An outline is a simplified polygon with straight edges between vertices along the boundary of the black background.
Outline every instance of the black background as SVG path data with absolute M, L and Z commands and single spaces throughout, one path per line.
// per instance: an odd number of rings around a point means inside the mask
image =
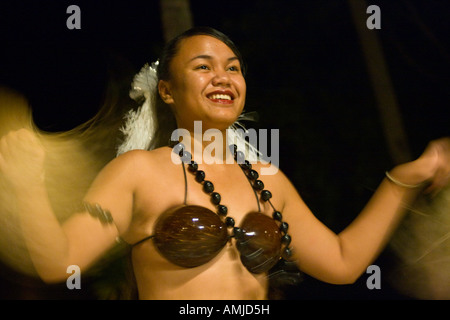
M 347 1 L 326 0 L 282 1 L 278 0 L 240 1 L 231 0 L 224 2 L 191 0 L 191 8 L 195 25 L 206 25 L 217 28 L 231 37 L 241 50 L 249 67 L 247 78 L 247 111 L 258 111 L 260 119 L 255 128 L 280 129 L 280 167 L 292 181 L 316 216 L 336 232 L 342 230 L 359 212 L 383 176 L 383 172 L 393 166 L 384 138 L 362 51 Z M 108 82 L 112 77 L 128 82 L 144 63 L 156 60 L 164 42 L 158 1 L 40 1 L 0 2 L 0 84 L 13 88 L 24 94 L 32 105 L 35 122 L 42 130 L 53 131 L 68 130 L 86 121 L 96 114 L 103 100 Z M 381 30 L 374 30 L 380 38 L 411 149 L 414 157 L 418 157 L 430 140 L 450 134 L 449 108 L 450 98 L 449 82 L 450 66 L 449 37 L 450 1 L 396 1 L 369 1 L 381 8 Z M 293 298 L 338 298 L 373 299 L 406 298 L 391 288 L 384 276 L 382 290 L 368 290 L 365 285 L 366 274 L 353 286 L 329 286 L 308 278 L 289 295 Z M 45 296 L 38 290 L 23 297 L 83 298 L 88 294 L 68 292 L 65 288 L 51 287 Z M 77 4 L 81 10 L 81 30 L 70 30 L 66 28 L 67 6 Z M 7 298 L 22 297 L 15 283 L 4 280 L 2 294 Z M 387 249 L 377 261 L 382 270 L 389 270 L 393 258 Z M 31 284 L 31 288 L 41 288 L 41 284 Z

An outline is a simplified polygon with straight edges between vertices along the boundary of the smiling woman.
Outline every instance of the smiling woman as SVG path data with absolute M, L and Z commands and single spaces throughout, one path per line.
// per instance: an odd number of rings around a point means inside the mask
M 417 160 L 395 167 L 389 174 L 390 179 L 384 179 L 368 204 L 354 221 L 339 234 L 335 234 L 314 216 L 286 176 L 279 170 L 269 176 L 260 174 L 269 165 L 258 159 L 251 163 L 245 160 L 245 152 L 234 145 L 228 146 L 223 138 L 222 148 L 213 153 L 203 152 L 210 144 L 195 135 L 195 122 L 201 120 L 203 135 L 207 129 L 217 129 L 225 136 L 226 130 L 236 122 L 244 108 L 246 95 L 245 68 L 241 55 L 232 42 L 224 34 L 209 28 L 194 28 L 177 37 L 167 45 L 155 70 L 148 71 L 158 77 L 149 82 L 151 90 L 143 93 L 146 103 L 155 105 L 156 126 L 149 150 L 140 150 L 130 147 L 106 165 L 96 177 L 83 199 L 84 204 L 61 224 L 49 200 L 45 179 L 50 178 L 43 167 L 48 151 L 39 136 L 30 130 L 22 129 L 8 133 L 0 140 L 0 171 L 9 185 L 8 193 L 17 200 L 16 210 L 31 258 L 38 273 L 46 282 L 65 281 L 67 266 L 76 264 L 84 272 L 113 246 L 118 238 L 129 247 L 139 299 L 268 299 L 269 280 L 280 278 L 291 264 L 319 280 L 336 284 L 353 283 L 378 255 L 403 215 L 405 207 L 422 189 L 405 187 L 431 182 L 431 190 L 438 190 L 448 183 L 450 168 L 450 140 L 443 139 L 433 142 Z M 170 132 L 177 128 L 187 130 L 191 136 L 189 145 L 184 141 L 168 144 Z M 201 150 L 201 163 L 194 160 L 189 150 Z M 176 163 L 171 161 L 173 152 L 182 160 Z
M 163 101 L 171 107 L 176 119 L 178 127 L 193 129 L 193 120 L 202 119 L 205 129 L 216 128 L 224 130 L 240 115 L 244 107 L 246 88 L 245 81 L 242 73 L 240 60 L 234 51 L 220 40 L 209 35 L 197 35 L 181 41 L 179 51 L 172 61 L 170 66 L 172 76 L 168 79 L 162 79 L 159 83 L 159 92 Z

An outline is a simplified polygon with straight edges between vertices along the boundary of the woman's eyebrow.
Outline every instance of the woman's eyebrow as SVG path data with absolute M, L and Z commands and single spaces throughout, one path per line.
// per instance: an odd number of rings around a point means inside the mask
M 213 60 L 213 57 L 209 55 L 203 54 L 201 55 L 199 55 L 194 57 L 189 60 L 189 62 L 190 62 L 197 59 L 202 59 Z M 234 56 L 229 58 L 226 60 L 229 62 L 236 60 L 239 60 L 238 57 Z

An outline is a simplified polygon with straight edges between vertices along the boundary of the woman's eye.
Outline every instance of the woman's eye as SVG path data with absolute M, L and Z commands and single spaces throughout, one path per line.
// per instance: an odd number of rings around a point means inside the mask
M 196 68 L 196 69 L 201 70 L 209 70 L 209 67 L 205 65 L 201 65 L 197 67 Z
M 239 67 L 235 66 L 232 66 L 228 68 L 228 70 L 234 72 L 238 72 L 239 71 Z

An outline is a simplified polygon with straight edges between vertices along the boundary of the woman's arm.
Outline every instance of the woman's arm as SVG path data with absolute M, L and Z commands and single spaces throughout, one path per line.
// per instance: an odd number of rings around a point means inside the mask
M 284 182 L 279 186 L 284 185 L 285 205 L 283 210 L 284 220 L 290 224 L 290 231 L 294 253 L 294 257 L 303 271 L 323 281 L 338 284 L 353 283 L 381 251 L 404 214 L 406 205 L 411 202 L 420 190 L 419 188 L 407 188 L 396 184 L 385 178 L 367 205 L 355 220 L 345 229 L 337 235 L 331 231 L 313 216 L 289 181 L 283 176 Z M 449 182 L 450 164 L 450 144 L 449 139 L 442 139 L 431 144 L 420 158 L 415 161 L 398 166 L 391 171 L 391 176 L 405 184 L 415 185 L 428 181 L 432 184 L 430 191 L 435 190 Z
M 1 139 L 0 144 L 0 171 L 7 179 L 11 187 L 12 195 L 16 196 L 17 210 L 20 218 L 22 231 L 32 260 L 38 273 L 44 281 L 50 282 L 61 281 L 67 277 L 66 269 L 70 265 L 77 265 L 82 269 L 87 267 L 91 264 L 114 243 L 116 237 L 127 229 L 131 219 L 135 173 L 132 155 L 120 157 L 114 160 L 103 169 L 94 182 L 85 199 L 88 203 L 97 204 L 111 212 L 114 222 L 105 224 L 85 211 L 75 214 L 61 226 L 53 211 L 43 179 L 45 153 L 36 136 L 28 130 L 21 130 L 11 133 Z

